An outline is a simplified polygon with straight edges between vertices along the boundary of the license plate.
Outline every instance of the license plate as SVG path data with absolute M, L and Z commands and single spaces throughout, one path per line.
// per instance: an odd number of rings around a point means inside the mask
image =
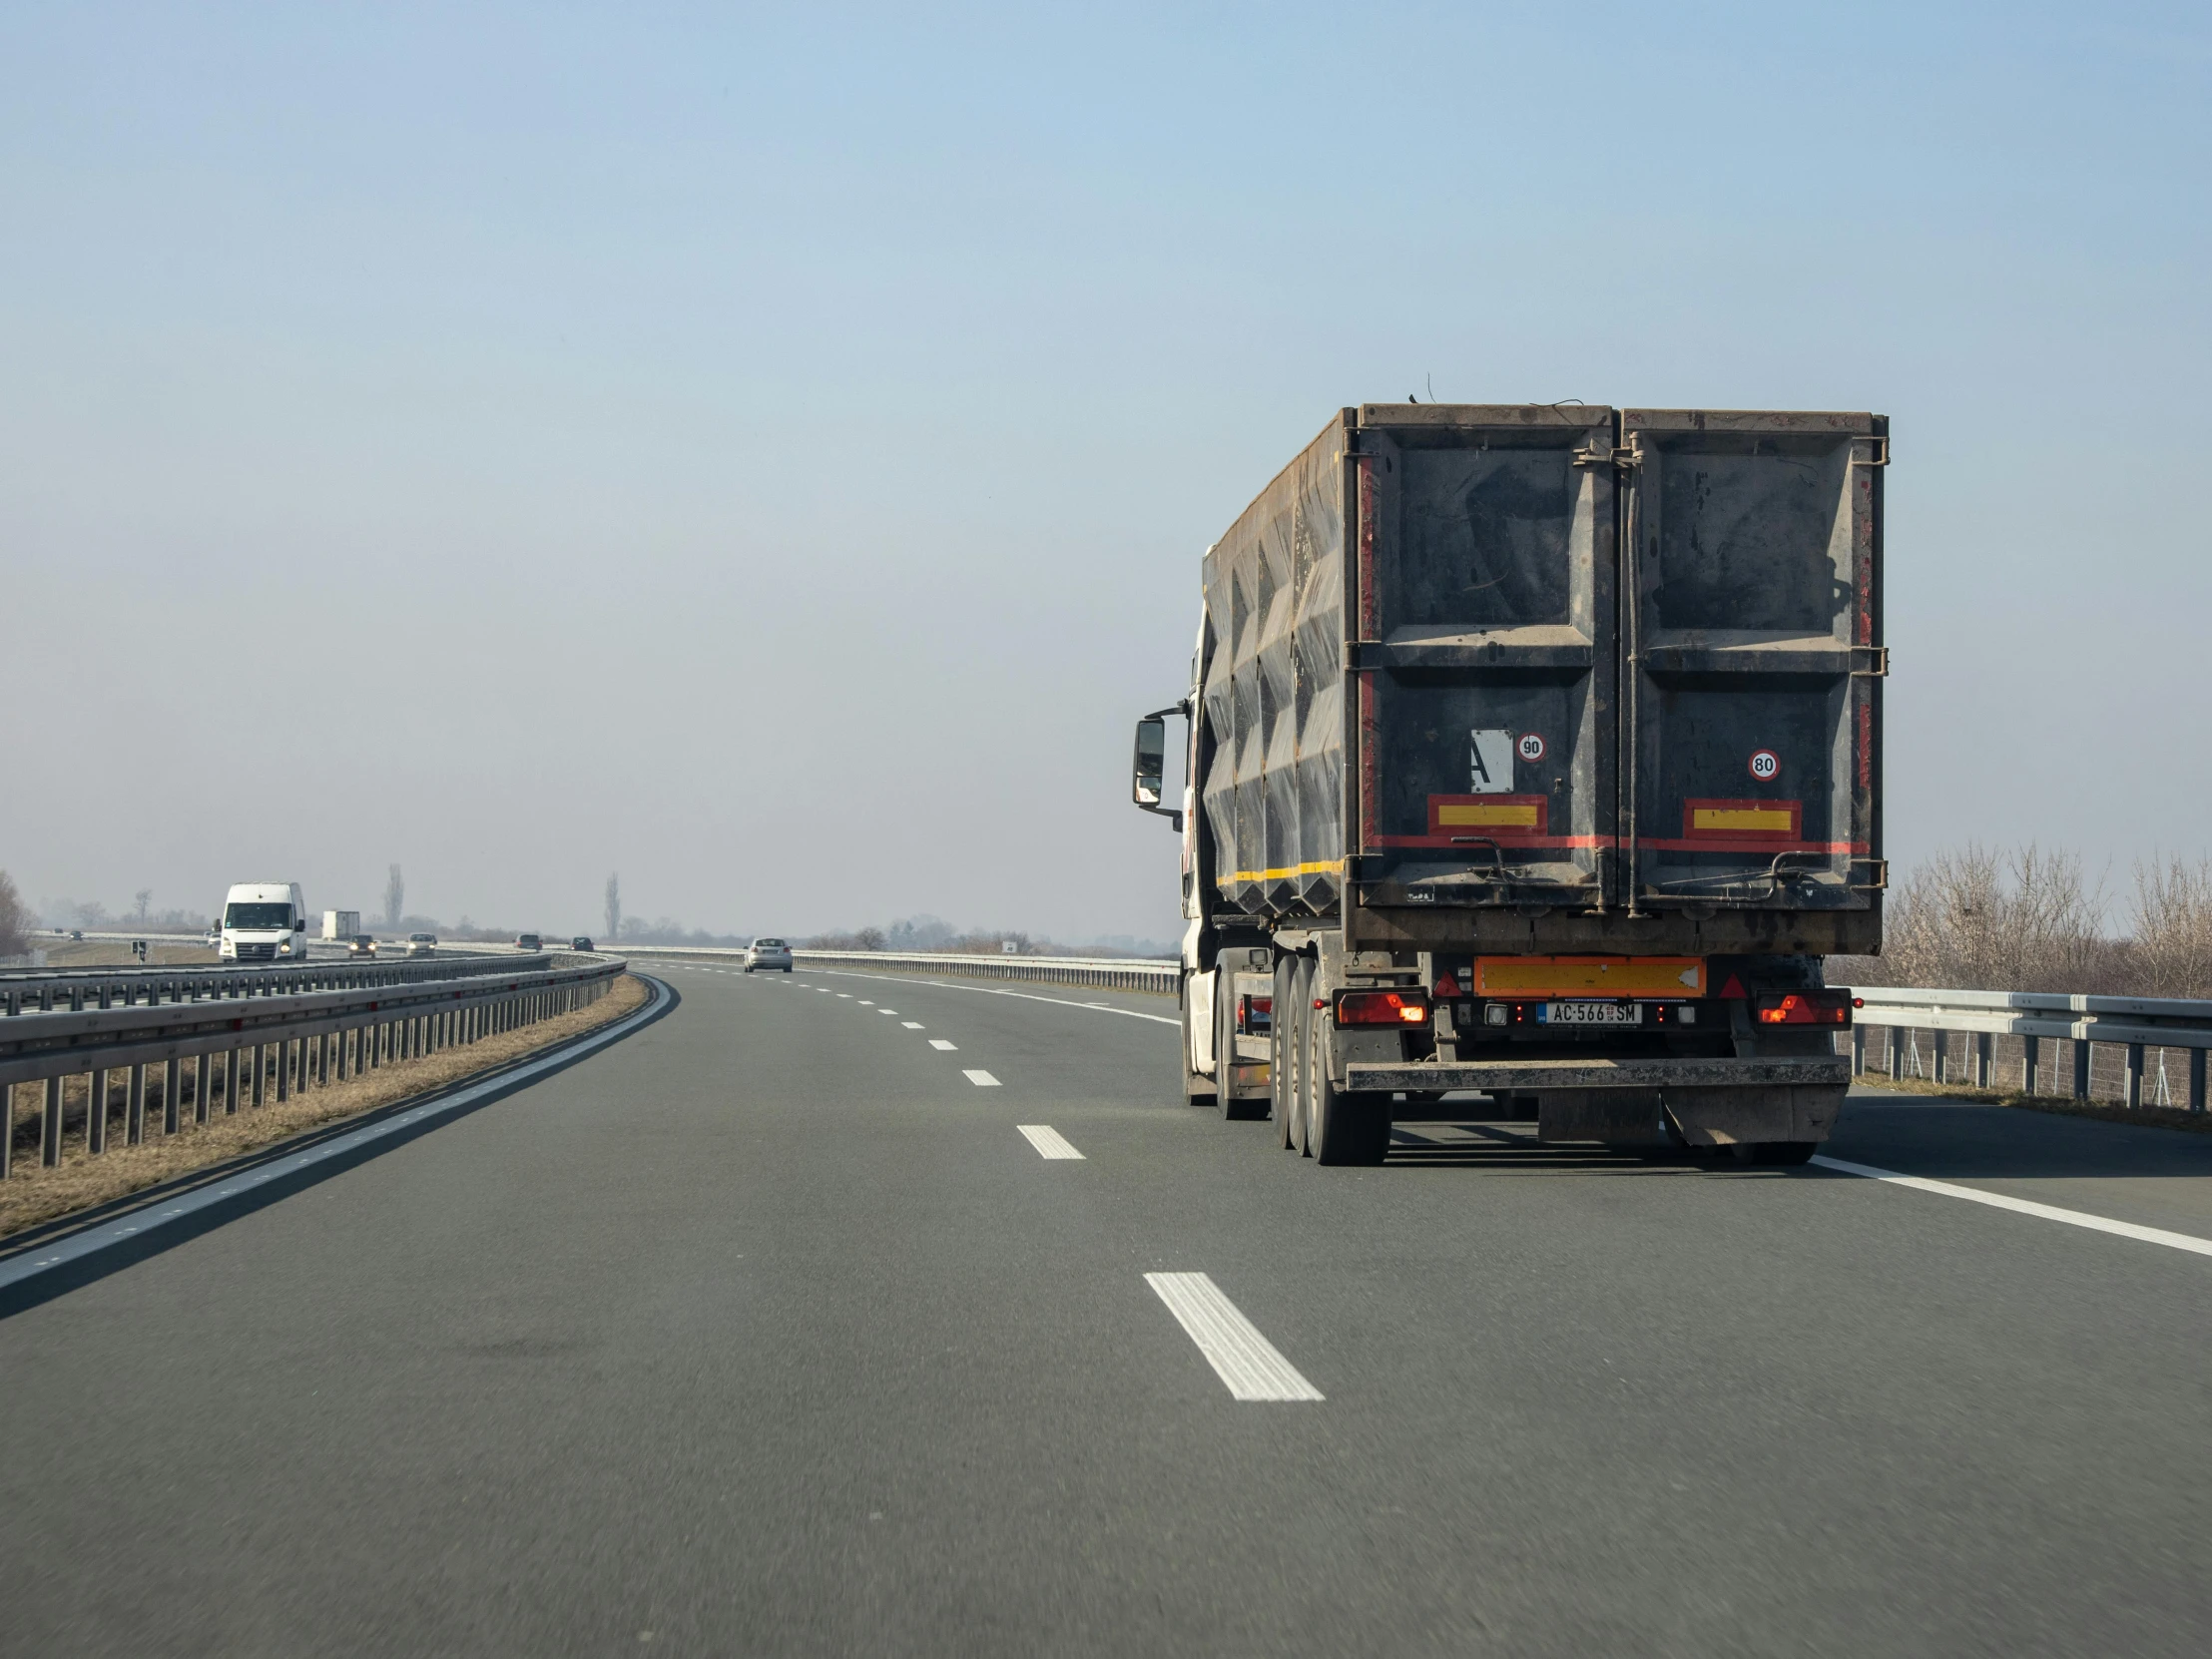
M 1539 1023 L 1558 1025 L 1636 1026 L 1641 1024 L 1640 1004 L 1628 1001 L 1550 1001 L 1541 1006 Z

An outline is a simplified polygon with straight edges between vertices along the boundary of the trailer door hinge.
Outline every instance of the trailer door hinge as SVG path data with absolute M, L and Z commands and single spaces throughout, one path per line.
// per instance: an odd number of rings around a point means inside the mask
M 1889 647 L 1860 646 L 1851 648 L 1852 667 L 1850 673 L 1852 677 L 1885 678 L 1889 675 Z
M 1642 456 L 1640 449 L 1630 446 L 1615 447 L 1594 444 L 1571 452 L 1571 464 L 1580 467 L 1608 466 L 1616 470 L 1629 470 L 1641 464 Z

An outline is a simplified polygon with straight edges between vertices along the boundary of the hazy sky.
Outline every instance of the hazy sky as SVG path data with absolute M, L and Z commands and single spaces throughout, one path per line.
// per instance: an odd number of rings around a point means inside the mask
M 2212 846 L 2206 744 L 2208 254 L 2212 41 L 2202 8 L 1467 6 L 1062 8 L 100 6 L 12 4 L 0 11 L 0 651 L 12 708 L 0 746 L 0 858 L 26 892 L 213 907 L 231 879 L 299 878 L 311 905 L 376 907 L 387 862 L 406 866 L 410 909 L 564 929 L 595 926 L 604 875 L 619 866 L 631 911 L 794 932 L 921 911 L 1065 936 L 1175 931 L 1174 837 L 1126 806 L 1129 721 L 1183 689 L 1204 546 L 1339 405 L 1399 397 L 1871 409 L 1891 414 L 1889 851 L 1902 864 L 1967 837 L 2064 843 L 2101 862 Z

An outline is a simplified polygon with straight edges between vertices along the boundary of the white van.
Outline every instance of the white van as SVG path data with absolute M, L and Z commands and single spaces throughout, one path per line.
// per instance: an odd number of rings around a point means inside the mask
M 298 883 L 242 883 L 230 887 L 222 920 L 219 954 L 223 960 L 268 961 L 305 959 L 307 917 Z

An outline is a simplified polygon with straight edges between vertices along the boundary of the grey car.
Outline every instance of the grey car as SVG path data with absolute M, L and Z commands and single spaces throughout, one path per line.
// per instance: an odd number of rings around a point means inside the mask
M 781 938 L 759 937 L 751 943 L 746 954 L 744 972 L 751 973 L 758 969 L 780 970 L 789 973 L 794 970 L 793 956 L 788 942 Z

